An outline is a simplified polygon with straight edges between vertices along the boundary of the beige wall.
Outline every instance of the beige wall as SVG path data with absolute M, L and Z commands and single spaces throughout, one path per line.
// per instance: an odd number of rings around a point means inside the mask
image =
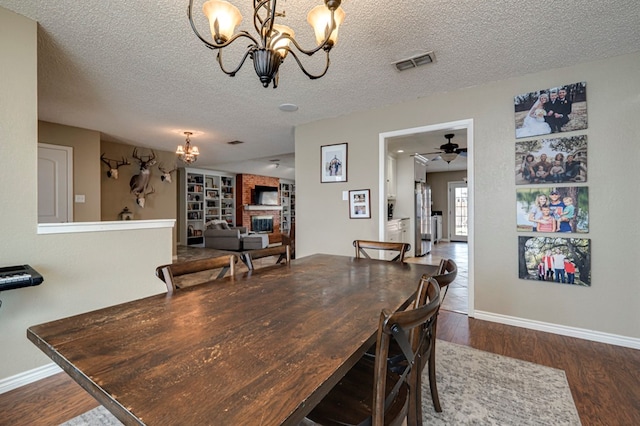
M 41 121 L 38 121 L 38 142 L 73 147 L 73 195 L 85 195 L 85 203 L 73 203 L 74 222 L 85 222 L 100 221 L 100 182 L 99 178 L 100 162 L 95 160 L 100 157 L 100 132 Z
M 143 209 L 136 202 L 136 198 L 130 191 L 130 181 L 133 176 L 139 174 L 139 163 L 133 159 L 132 154 L 135 147 L 131 145 L 102 141 L 100 145 L 100 153 L 105 153 L 105 158 L 118 159 L 125 157 L 132 164 L 119 167 L 119 176 L 117 180 L 106 177 L 107 166 L 101 163 L 100 175 L 101 191 L 101 220 L 108 221 L 119 220 L 119 213 L 126 207 L 133 212 L 134 220 L 167 219 L 177 219 L 177 170 L 171 174 L 172 182 L 162 181 L 159 166 L 163 166 L 166 171 L 176 168 L 176 158 L 175 153 L 166 151 L 154 150 L 157 162 L 151 169 L 151 176 L 149 184 L 155 192 L 146 196 Z M 138 148 L 138 156 L 148 156 L 150 151 L 144 148 Z M 177 233 L 177 228 L 175 226 L 172 246 L 175 253 Z
M 352 240 L 359 238 L 378 238 L 378 208 L 372 208 L 372 220 L 349 220 L 347 202 L 342 200 L 342 190 L 370 188 L 374 207 L 378 205 L 379 177 L 379 133 L 468 119 L 474 119 L 473 181 L 475 189 L 474 222 L 475 310 L 495 314 L 635 338 L 640 338 L 640 301 L 639 280 L 634 268 L 640 258 L 638 243 L 640 235 L 636 214 L 640 209 L 640 199 L 628 190 L 639 180 L 633 172 L 640 163 L 640 119 L 640 53 L 543 72 L 410 101 L 388 107 L 306 124 L 296 128 L 297 256 L 304 256 L 317 252 L 352 255 Z M 597 160 L 589 162 L 590 232 L 587 236 L 592 241 L 592 287 L 584 288 L 518 279 L 518 257 L 515 202 L 515 183 L 513 167 L 515 141 L 513 99 L 516 94 L 585 80 L 588 85 L 589 157 Z M 344 183 L 319 184 L 319 147 L 328 143 L 349 143 L 349 181 Z
M 0 76 L 0 183 L 0 196 L 4 204 L 0 211 L 0 267 L 28 263 L 44 275 L 44 282 L 38 286 L 0 292 L 0 380 L 52 362 L 26 338 L 26 329 L 32 325 L 86 311 L 166 291 L 165 286 L 153 275 L 156 265 L 171 262 L 171 230 L 167 228 L 157 229 L 69 234 L 37 235 L 37 147 L 38 137 L 37 102 L 37 23 L 0 7 Z

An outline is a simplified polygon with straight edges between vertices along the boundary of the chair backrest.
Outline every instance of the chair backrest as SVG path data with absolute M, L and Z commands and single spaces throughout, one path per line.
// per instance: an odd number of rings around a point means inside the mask
M 282 244 L 285 245 L 289 245 L 290 247 L 290 257 L 294 259 L 295 257 L 295 222 L 292 222 L 289 229 L 287 233 L 282 235 Z
M 274 256 L 278 256 L 275 263 L 278 264 L 282 262 L 287 265 L 290 264 L 291 258 L 291 246 L 282 244 L 284 245 L 246 251 L 241 254 L 241 258 L 249 270 L 256 269 L 253 260 Z
M 222 278 L 228 271 L 231 277 L 235 275 L 235 265 L 238 261 L 238 257 L 234 254 L 177 263 L 158 266 L 156 269 L 156 276 L 165 282 L 169 294 L 172 294 L 176 289 L 180 288 L 177 284 L 175 278 L 179 276 L 201 272 L 210 270 L 221 269 L 216 278 Z
M 388 398 L 401 397 L 406 392 L 399 392 L 400 388 L 411 389 L 417 389 L 420 383 L 420 368 L 426 339 L 436 338 L 434 334 L 429 335 L 432 329 L 429 325 L 434 323 L 440 306 L 440 288 L 437 282 L 432 278 L 424 276 L 419 283 L 415 302 L 412 309 L 393 312 L 383 310 L 380 317 L 378 326 L 374 372 L 374 397 L 372 415 L 372 425 L 376 426 L 391 423 L 385 420 L 385 407 L 390 405 Z M 390 394 L 386 391 L 389 348 L 394 339 L 401 349 L 406 360 L 403 371 L 398 372 L 399 378 Z M 399 413 L 396 418 L 406 417 L 408 413 L 408 404 L 403 413 Z M 415 367 L 419 370 L 411 374 L 411 369 Z
M 443 301 L 449 288 L 449 284 L 454 281 L 457 276 L 457 265 L 454 260 L 450 259 L 443 259 L 440 263 L 439 269 L 437 274 L 432 276 L 438 283 L 441 289 L 445 287 L 445 291 L 441 295 Z
M 399 252 L 391 261 L 398 262 L 404 262 L 404 257 L 407 251 L 412 247 L 407 243 L 386 242 L 363 240 L 354 240 L 353 244 L 355 248 L 356 258 L 360 258 L 363 257 L 371 259 L 370 255 L 368 254 L 366 250 L 391 251 Z

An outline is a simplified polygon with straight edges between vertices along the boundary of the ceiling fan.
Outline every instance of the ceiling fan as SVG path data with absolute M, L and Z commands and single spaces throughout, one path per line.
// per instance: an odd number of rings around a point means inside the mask
M 453 133 L 443 135 L 447 139 L 447 143 L 440 146 L 441 151 L 421 154 L 420 155 L 424 156 L 428 155 L 439 154 L 431 160 L 433 161 L 441 159 L 449 163 L 455 159 L 459 155 L 466 156 L 467 148 L 460 148 L 458 144 L 450 142 L 454 135 Z

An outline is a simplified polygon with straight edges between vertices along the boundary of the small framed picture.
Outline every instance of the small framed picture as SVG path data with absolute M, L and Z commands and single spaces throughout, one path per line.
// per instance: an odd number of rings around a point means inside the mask
M 347 182 L 347 143 L 343 143 L 341 144 L 325 145 L 321 147 L 321 183 L 343 182 Z
M 353 190 L 349 191 L 349 203 L 350 219 L 371 218 L 370 201 L 370 189 L 364 190 Z

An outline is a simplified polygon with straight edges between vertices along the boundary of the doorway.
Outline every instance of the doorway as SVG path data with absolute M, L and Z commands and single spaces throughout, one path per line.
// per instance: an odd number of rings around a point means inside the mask
M 448 182 L 448 212 L 449 216 L 448 225 L 448 234 L 450 242 L 467 242 L 468 236 L 468 190 L 466 182 Z
M 38 148 L 38 223 L 62 223 L 73 222 L 73 205 L 72 200 L 73 178 L 73 148 L 71 147 L 39 143 Z
M 394 138 L 400 138 L 412 136 L 433 135 L 457 131 L 464 134 L 460 139 L 462 144 L 466 140 L 468 162 L 467 160 L 466 184 L 467 188 L 466 199 L 467 212 L 466 219 L 466 239 L 468 244 L 461 243 L 467 248 L 468 274 L 466 278 L 468 291 L 467 302 L 468 307 L 467 313 L 470 317 L 474 317 L 474 267 L 473 263 L 474 255 L 473 251 L 474 231 L 473 206 L 474 186 L 473 149 L 473 119 L 458 121 L 405 129 L 379 134 L 379 195 L 378 199 L 379 221 L 379 239 L 384 241 L 385 237 L 387 210 L 387 160 L 389 153 L 389 142 L 393 142 Z M 414 153 L 431 151 L 434 147 L 424 146 L 422 151 L 414 151 Z

